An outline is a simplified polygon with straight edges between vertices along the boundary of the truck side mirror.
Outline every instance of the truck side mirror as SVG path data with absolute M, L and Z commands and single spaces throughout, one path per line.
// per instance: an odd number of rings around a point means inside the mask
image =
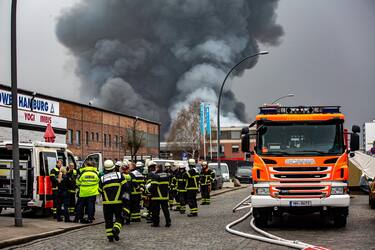
M 241 135 L 241 148 L 242 152 L 249 153 L 250 151 L 250 135 L 248 134 L 245 134 Z
M 249 131 L 250 133 L 249 127 L 243 127 L 241 131 L 241 148 L 242 152 L 249 153 L 250 151 L 250 138 Z
M 351 134 L 350 141 L 350 150 L 353 152 L 359 150 L 359 136 L 360 135 L 356 134 L 360 132 L 360 127 L 356 125 L 353 125 L 352 127 L 352 131 L 353 133 Z
M 355 133 L 360 133 L 360 127 L 356 125 L 353 125 L 352 128 L 352 132 Z

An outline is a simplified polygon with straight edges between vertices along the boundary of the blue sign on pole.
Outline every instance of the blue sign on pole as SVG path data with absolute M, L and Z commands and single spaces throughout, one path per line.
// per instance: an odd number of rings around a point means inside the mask
M 211 131 L 210 118 L 210 107 L 208 103 L 206 106 L 205 104 L 205 110 L 206 126 L 206 134 L 209 135 L 210 135 Z
M 205 120 L 204 107 L 204 103 L 201 103 L 200 106 L 200 130 L 201 134 L 204 134 L 204 126 Z

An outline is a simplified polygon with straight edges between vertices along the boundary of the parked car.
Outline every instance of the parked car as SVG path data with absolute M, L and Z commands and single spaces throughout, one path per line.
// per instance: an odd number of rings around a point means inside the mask
M 229 182 L 230 180 L 229 172 L 229 168 L 227 164 L 225 163 L 220 163 L 220 169 L 222 177 L 224 182 Z M 212 166 L 216 166 L 217 169 L 218 163 L 209 163 L 209 167 Z
M 250 166 L 239 166 L 236 171 L 235 176 L 235 178 L 239 180 L 240 183 L 251 184 L 252 182 L 252 167 Z
M 221 171 L 218 167 L 216 163 L 216 165 L 212 164 L 209 164 L 209 168 L 212 169 L 215 173 L 215 179 L 213 183 L 212 184 L 212 190 L 214 190 L 221 189 L 223 186 L 223 179 Z

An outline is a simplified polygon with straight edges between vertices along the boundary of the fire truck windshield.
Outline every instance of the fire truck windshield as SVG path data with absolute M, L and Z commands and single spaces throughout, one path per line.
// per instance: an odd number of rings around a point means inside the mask
M 258 126 L 257 151 L 258 155 L 338 155 L 344 153 L 343 132 L 342 123 L 327 123 L 305 122 L 298 122 L 266 123 Z

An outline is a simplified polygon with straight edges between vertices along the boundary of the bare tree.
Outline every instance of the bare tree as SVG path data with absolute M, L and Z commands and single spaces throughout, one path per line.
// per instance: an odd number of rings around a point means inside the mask
M 137 130 L 137 125 L 136 127 L 137 120 L 134 121 L 134 126 L 130 128 L 126 128 L 124 140 L 120 143 L 125 155 L 127 154 L 127 151 L 130 151 L 131 159 L 133 162 L 136 161 L 136 156 L 139 149 L 143 147 L 145 143 L 145 137 L 144 139 L 145 132 L 143 131 Z
M 199 108 L 200 102 L 196 99 L 189 107 L 185 109 L 181 110 L 177 116 L 176 120 L 173 121 L 168 137 L 168 141 L 171 145 L 171 147 L 178 148 L 184 148 L 185 150 L 189 150 L 193 158 L 196 158 L 197 154 L 199 154 L 200 144 L 200 138 L 199 115 Z

